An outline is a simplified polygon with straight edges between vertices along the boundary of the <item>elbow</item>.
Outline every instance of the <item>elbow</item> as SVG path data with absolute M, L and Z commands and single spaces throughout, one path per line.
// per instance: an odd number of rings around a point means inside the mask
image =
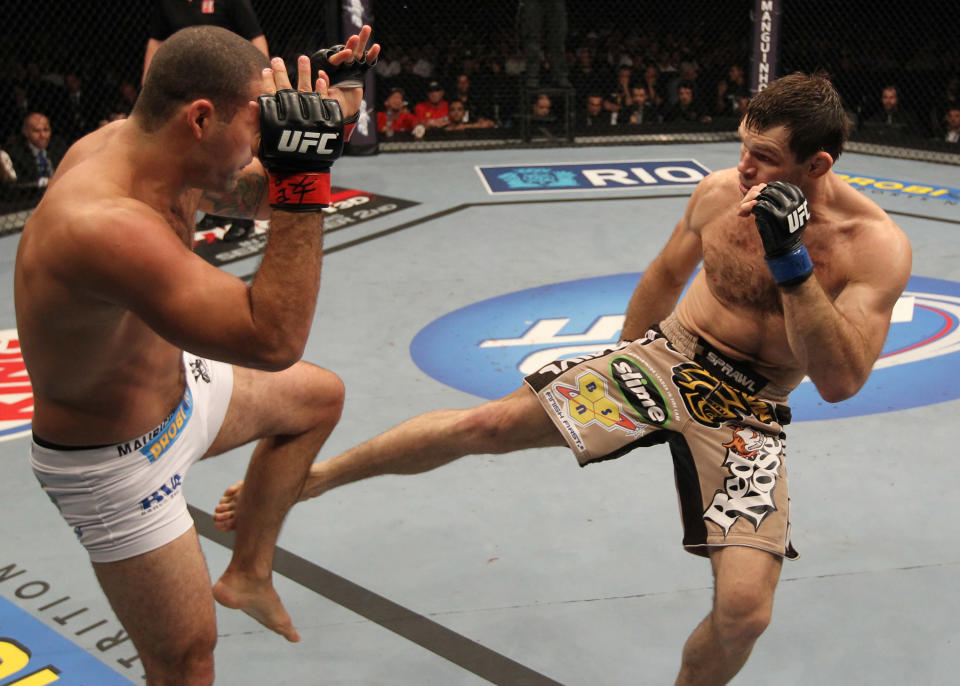
M 825 401 L 832 404 L 842 402 L 856 395 L 865 383 L 866 379 L 857 379 L 851 378 L 847 379 L 837 378 L 833 378 L 817 385 L 818 392 Z
M 301 340 L 284 340 L 277 337 L 260 347 L 256 355 L 256 362 L 255 367 L 264 371 L 277 372 L 282 371 L 292 366 L 302 359 L 305 350 L 306 336 Z

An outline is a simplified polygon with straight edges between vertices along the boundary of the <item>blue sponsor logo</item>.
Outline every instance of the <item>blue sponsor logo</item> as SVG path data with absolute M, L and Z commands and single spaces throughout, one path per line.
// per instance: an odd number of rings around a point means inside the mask
M 627 304 L 640 274 L 632 273 L 565 282 L 524 290 L 473 304 L 436 319 L 417 334 L 409 347 L 414 361 L 426 374 L 454 388 L 488 399 L 502 397 L 519 387 L 524 376 L 557 359 L 598 351 L 618 340 Z M 960 283 L 914 276 L 894 309 L 890 330 L 880 357 L 868 382 L 854 398 L 834 405 L 823 401 L 810 381 L 803 381 L 790 397 L 795 421 L 850 417 L 917 407 L 960 398 L 960 386 L 955 380 L 960 358 Z
M 182 476 L 179 474 L 174 474 L 171 478 L 148 496 L 140 501 L 141 513 L 149 512 L 154 510 L 162 504 L 165 500 L 170 499 L 177 494 L 182 484 Z
M 55 684 L 59 686 L 132 686 L 132 682 L 111 669 L 97 659 L 38 620 L 5 599 L 0 597 L 0 678 L 0 682 L 14 686 L 18 684 Z
M 490 194 L 517 192 L 569 190 L 602 190 L 695 185 L 711 172 L 694 160 L 650 161 L 513 166 L 485 166 L 476 168 Z

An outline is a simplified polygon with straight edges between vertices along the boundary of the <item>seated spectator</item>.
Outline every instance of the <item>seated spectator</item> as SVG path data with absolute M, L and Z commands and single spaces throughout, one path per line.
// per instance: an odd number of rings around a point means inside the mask
M 613 114 L 604 108 L 604 99 L 599 93 L 592 93 L 585 98 L 583 108 L 577 113 L 576 124 L 578 130 L 609 128 L 612 126 L 612 118 Z
M 640 125 L 654 123 L 658 123 L 661 119 L 658 110 L 648 98 L 646 89 L 640 84 L 635 84 L 631 88 L 632 103 L 627 110 L 626 115 L 623 119 L 623 124 L 636 125 Z
M 713 113 L 714 118 L 739 119 L 743 112 L 739 109 L 742 98 L 749 98 L 749 88 L 746 83 L 743 70 L 738 64 L 730 65 L 727 76 L 718 81 L 716 91 L 716 100 Z
M 468 74 L 460 74 L 457 78 L 453 97 L 450 104 L 454 101 L 459 101 L 464 107 L 465 113 L 464 122 L 468 123 L 479 118 L 481 115 L 481 106 L 474 100 L 471 88 L 471 82 Z
M 69 123 L 69 134 L 72 139 L 77 139 L 96 128 L 97 123 L 103 115 L 102 97 L 95 93 L 91 93 L 80 76 L 75 70 L 64 75 L 64 86 L 67 97 L 67 115 Z
M 427 87 L 427 100 L 417 104 L 414 111 L 414 116 L 418 123 L 423 124 L 427 129 L 445 126 L 448 122 L 448 103 L 444 99 L 445 90 L 438 81 L 431 81 Z
M 647 100 L 652 104 L 655 109 L 662 109 L 664 102 L 663 89 L 659 69 L 655 64 L 648 64 L 644 69 L 642 77 L 642 84 L 647 94 Z
M 681 84 L 690 84 L 696 100 L 699 99 L 700 92 L 698 87 L 700 70 L 698 62 L 694 59 L 689 58 L 680 62 L 678 69 L 667 81 L 666 92 L 665 96 L 668 103 L 675 104 L 679 99 L 679 89 Z M 698 110 L 704 109 L 699 102 L 695 104 Z
M 694 87 L 692 82 L 688 81 L 681 81 L 677 87 L 677 102 L 672 105 L 667 107 L 663 114 L 663 122 L 698 122 L 705 123 L 711 121 L 710 116 L 698 111 L 694 98 Z
M 448 123 L 441 130 L 448 132 L 454 132 L 472 129 L 485 129 L 494 127 L 494 123 L 492 120 L 480 117 L 471 122 L 466 121 L 466 109 L 463 103 L 458 100 L 454 100 L 449 103 L 448 112 Z
M 52 136 L 49 120 L 43 113 L 33 112 L 25 117 L 22 129 L 22 136 L 16 139 L 6 149 L 12 163 L 16 182 L 20 184 L 34 184 L 41 187 L 46 186 L 66 151 L 67 145 L 58 138 Z
M 398 132 L 412 132 L 417 120 L 407 107 L 404 97 L 404 91 L 400 88 L 394 88 L 384 102 L 385 110 L 377 112 L 377 131 L 387 137 L 391 137 Z
M 588 47 L 581 47 L 576 52 L 576 63 L 570 74 L 570 79 L 578 97 L 583 97 L 596 92 L 603 92 L 604 86 L 609 81 L 609 72 L 601 73 L 594 64 L 593 50 Z
M 552 121 L 551 112 L 552 106 L 552 102 L 549 96 L 544 92 L 539 92 L 533 102 L 531 112 L 533 120 Z
M 901 107 L 898 88 L 894 85 L 888 85 L 883 88 L 881 96 L 881 109 L 864 122 L 864 129 L 872 132 L 893 135 L 916 135 L 920 133 L 918 118 L 908 109 Z
M 943 92 L 938 97 L 930 108 L 929 115 L 931 128 L 940 138 L 945 132 L 944 125 L 946 116 L 951 108 L 960 106 L 960 76 L 956 75 L 951 75 L 947 79 Z
M 612 123 L 616 124 L 627 117 L 627 111 L 632 103 L 631 85 L 632 69 L 629 65 L 622 65 L 617 68 L 616 84 L 612 92 L 608 94 L 604 101 L 604 109 L 611 113 L 612 117 Z
M 960 103 L 949 108 L 944 118 L 945 132 L 943 136 L 943 140 L 948 143 L 956 144 L 960 144 Z

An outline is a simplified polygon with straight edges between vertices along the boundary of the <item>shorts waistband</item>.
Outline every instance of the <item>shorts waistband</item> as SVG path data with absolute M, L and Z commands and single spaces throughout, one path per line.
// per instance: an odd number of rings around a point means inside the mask
M 187 387 L 180 402 L 156 427 L 136 437 L 113 444 L 85 446 L 66 446 L 48 441 L 34 433 L 32 437 L 35 451 L 39 450 L 49 456 L 56 456 L 59 463 L 65 466 L 70 464 L 89 465 L 92 457 L 101 460 L 124 457 L 139 454 L 151 461 L 156 458 L 145 452 L 169 431 L 175 427 L 174 437 L 191 415 L 193 400 L 189 387 Z
M 775 384 L 754 369 L 749 362 L 728 358 L 701 337 L 686 329 L 680 322 L 675 313 L 671 313 L 667 318 L 654 328 L 667 338 L 674 347 L 683 354 L 692 359 L 726 383 L 752 396 L 759 396 L 762 392 L 763 398 L 782 403 L 788 401 L 789 389 Z
M 33 432 L 32 435 L 33 442 L 40 446 L 49 450 L 70 452 L 92 450 L 101 450 L 105 448 L 109 448 L 127 443 L 138 439 L 135 438 L 115 444 L 105 444 L 78 446 L 72 446 L 58 444 L 44 439 Z M 169 422 L 176 412 L 180 405 L 178 404 L 156 427 L 136 438 L 141 438 L 148 436 L 159 434 L 160 430 Z

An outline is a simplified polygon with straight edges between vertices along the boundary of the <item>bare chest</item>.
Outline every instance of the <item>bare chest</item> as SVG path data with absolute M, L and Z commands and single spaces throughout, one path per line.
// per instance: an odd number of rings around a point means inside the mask
M 703 250 L 703 268 L 711 294 L 725 305 L 734 309 L 745 308 L 761 314 L 774 314 L 782 311 L 779 294 L 764 260 L 762 244 L 751 221 L 744 221 L 731 214 L 714 220 L 702 228 L 701 235 Z
M 763 246 L 752 220 L 740 218 L 732 214 L 717 219 L 703 227 L 701 234 L 703 249 L 703 268 L 712 295 L 729 307 L 747 309 L 763 315 L 782 314 L 782 305 L 778 288 L 772 278 L 765 261 Z M 844 249 L 842 241 L 836 241 L 812 226 L 804 238 L 820 284 L 832 300 L 843 287 L 843 274 Z

